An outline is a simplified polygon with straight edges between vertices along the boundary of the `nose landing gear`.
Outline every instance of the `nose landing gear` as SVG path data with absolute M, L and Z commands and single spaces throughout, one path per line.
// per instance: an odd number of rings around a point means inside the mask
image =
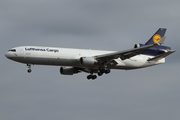
M 31 68 L 31 64 L 27 64 L 27 65 L 29 69 L 27 71 L 28 73 L 32 72 Z
M 30 69 L 28 69 L 27 72 L 29 73 L 33 70 Z

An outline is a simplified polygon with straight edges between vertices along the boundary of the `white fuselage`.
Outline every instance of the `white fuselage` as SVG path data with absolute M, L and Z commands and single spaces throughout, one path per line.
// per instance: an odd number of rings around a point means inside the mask
M 79 59 L 82 57 L 94 57 L 94 56 L 106 54 L 116 52 L 114 51 L 108 51 L 94 50 L 88 49 L 90 50 L 80 49 L 58 48 L 52 47 L 48 47 L 30 46 L 23 46 L 21 47 L 11 48 L 17 50 L 15 51 L 9 51 L 4 55 L 8 58 L 15 61 L 27 64 L 47 65 L 65 66 L 69 66 L 85 68 L 91 68 L 91 67 L 95 68 L 99 68 L 99 66 L 98 65 L 90 66 L 84 66 L 80 64 Z M 120 58 L 114 60 L 118 63 L 118 64 L 114 66 L 110 66 L 111 69 L 134 69 L 146 67 L 162 63 L 166 62 L 164 58 L 158 61 L 154 62 L 155 61 L 148 62 L 147 60 L 150 58 L 155 57 L 153 56 L 143 55 L 141 54 L 122 61 Z

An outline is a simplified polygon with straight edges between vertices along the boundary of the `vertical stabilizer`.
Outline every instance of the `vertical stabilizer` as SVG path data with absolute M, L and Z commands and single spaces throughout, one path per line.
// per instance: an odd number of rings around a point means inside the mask
M 165 28 L 159 28 L 155 34 L 144 44 L 147 45 L 156 43 L 160 43 L 159 42 L 163 37 L 165 40 L 165 35 L 164 37 L 166 30 Z

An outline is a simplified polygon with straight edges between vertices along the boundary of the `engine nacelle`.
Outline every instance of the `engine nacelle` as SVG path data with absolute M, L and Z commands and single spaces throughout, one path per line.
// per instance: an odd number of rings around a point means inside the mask
M 97 60 L 96 60 L 92 57 L 81 57 L 80 60 L 80 64 L 82 65 L 91 66 L 95 64 L 96 62 L 97 64 Z
M 142 46 L 140 44 L 136 44 L 135 43 L 134 48 L 138 48 Z
M 68 68 L 65 67 L 61 67 L 60 69 L 60 73 L 63 75 L 74 75 L 72 74 L 78 73 L 78 70 L 72 67 L 68 67 Z

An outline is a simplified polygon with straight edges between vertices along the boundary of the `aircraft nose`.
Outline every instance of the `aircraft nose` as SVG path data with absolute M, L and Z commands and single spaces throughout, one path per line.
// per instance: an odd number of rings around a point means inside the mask
M 5 53 L 5 57 L 9 58 L 8 57 L 8 53 Z
M 5 52 L 5 57 L 10 58 L 12 56 L 8 51 L 6 54 Z

